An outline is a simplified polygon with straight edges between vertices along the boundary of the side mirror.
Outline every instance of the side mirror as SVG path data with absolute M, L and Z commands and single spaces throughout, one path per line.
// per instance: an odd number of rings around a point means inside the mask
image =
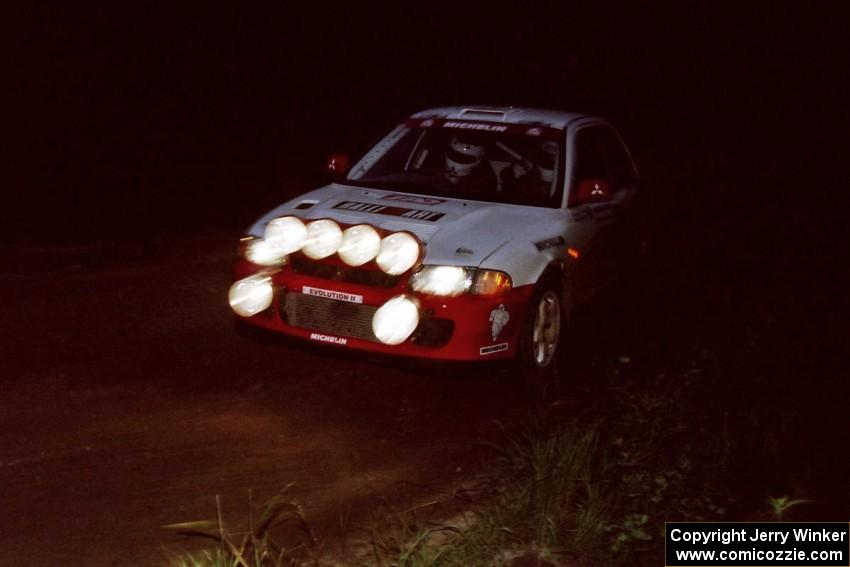
M 612 196 L 608 180 L 596 179 L 587 179 L 579 182 L 574 192 L 569 199 L 569 206 L 591 203 L 606 202 L 611 200 Z
M 334 154 L 328 157 L 326 166 L 327 172 L 335 179 L 341 179 L 348 173 L 350 166 L 350 157 L 346 154 Z

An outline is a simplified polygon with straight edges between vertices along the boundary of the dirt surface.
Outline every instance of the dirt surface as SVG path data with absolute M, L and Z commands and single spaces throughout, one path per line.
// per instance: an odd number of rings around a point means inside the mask
M 326 550 L 337 546 L 339 517 L 348 517 L 352 532 L 390 499 L 394 507 L 443 496 L 487 467 L 492 456 L 475 441 L 498 438 L 497 421 L 513 429 L 527 417 L 529 405 L 509 373 L 488 367 L 407 368 L 286 341 L 249 339 L 236 333 L 226 299 L 236 233 L 144 243 L 9 249 L 0 252 L 6 270 L 0 278 L 0 361 L 0 565 L 158 565 L 191 542 L 161 528 L 165 524 L 215 518 L 215 495 L 222 495 L 226 523 L 245 522 L 248 488 L 259 503 L 289 484 Z M 705 405 L 743 419 L 733 433 L 739 440 L 751 438 L 750 409 L 775 418 L 777 437 L 765 455 L 736 463 L 729 488 L 738 503 L 729 519 L 739 520 L 763 509 L 766 494 L 810 498 L 806 519 L 822 521 L 847 517 L 846 460 L 833 448 L 846 443 L 846 381 L 834 356 L 846 342 L 834 299 L 843 293 L 839 278 L 826 278 L 841 253 L 839 207 L 825 215 L 787 204 L 768 209 L 760 203 L 729 209 L 726 194 L 719 193 L 715 203 L 679 210 L 657 231 L 655 251 L 643 277 L 621 283 L 575 313 L 567 334 L 562 396 L 567 413 L 605 407 L 606 390 L 623 381 L 701 370 L 714 375 L 718 389 L 706 392 Z M 697 439 L 710 434 L 696 417 L 685 424 Z
M 215 518 L 215 495 L 222 494 L 226 518 L 237 524 L 246 518 L 248 488 L 259 502 L 292 482 L 290 495 L 302 503 L 311 524 L 333 547 L 338 517 L 351 511 L 361 519 L 387 495 L 402 494 L 414 498 L 445 489 L 485 461 L 474 440 L 495 433 L 494 419 L 507 423 L 522 417 L 527 409 L 511 381 L 463 368 L 428 373 L 334 355 L 334 351 L 246 339 L 236 334 L 226 300 L 233 249 L 231 237 L 184 241 L 144 251 L 97 247 L 34 251 L 11 260 L 12 272 L 2 277 L 3 367 L 0 419 L 0 565 L 152 565 L 164 563 L 168 548 L 179 548 L 183 538 L 161 529 L 164 524 Z

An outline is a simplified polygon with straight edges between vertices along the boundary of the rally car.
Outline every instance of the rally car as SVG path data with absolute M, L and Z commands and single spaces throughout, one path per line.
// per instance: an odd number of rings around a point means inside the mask
M 616 277 L 640 249 L 636 210 L 638 175 L 632 159 L 618 132 L 603 118 L 583 114 L 512 107 L 452 107 L 420 111 L 393 129 L 352 165 L 346 155 L 331 156 L 327 165 L 336 181 L 280 205 L 257 220 L 242 239 L 228 302 L 237 316 L 250 325 L 339 348 L 441 360 L 466 361 L 515 358 L 529 372 L 554 370 L 559 351 L 559 338 L 571 309 Z

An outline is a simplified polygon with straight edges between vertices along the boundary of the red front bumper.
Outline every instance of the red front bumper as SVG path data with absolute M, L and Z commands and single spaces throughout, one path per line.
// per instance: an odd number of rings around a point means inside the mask
M 326 279 L 297 273 L 291 266 L 285 266 L 272 274 L 275 297 L 271 307 L 259 314 L 242 319 L 247 323 L 309 341 L 333 345 L 338 347 L 386 354 L 443 360 L 464 361 L 503 359 L 515 356 L 518 338 L 528 302 L 533 291 L 533 286 L 522 286 L 497 295 L 484 296 L 466 295 L 455 297 L 439 297 L 413 293 L 407 289 L 407 277 L 402 278 L 392 287 L 379 287 Z M 304 286 L 344 294 L 362 296 L 362 305 L 379 307 L 390 298 L 403 294 L 415 297 L 420 304 L 420 319 L 430 318 L 451 321 L 453 327 L 446 342 L 438 346 L 419 344 L 410 339 L 399 345 L 387 345 L 374 340 L 337 334 L 328 328 L 309 328 L 287 324 L 283 298 L 286 293 L 302 293 Z M 236 264 L 235 279 L 242 279 L 265 269 L 243 260 Z M 493 333 L 500 325 L 494 327 L 491 317 L 506 322 L 494 338 Z M 504 306 L 507 317 L 499 310 L 500 306 Z

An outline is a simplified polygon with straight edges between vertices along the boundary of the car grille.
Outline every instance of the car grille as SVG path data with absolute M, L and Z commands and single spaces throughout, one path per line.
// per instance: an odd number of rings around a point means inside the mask
M 293 326 L 344 337 L 349 337 L 373 341 L 378 341 L 372 330 L 372 319 L 377 308 L 372 306 L 318 297 L 295 292 L 288 292 L 281 303 L 282 311 L 282 316 L 287 323 Z
M 339 281 L 385 288 L 393 287 L 400 281 L 400 276 L 393 276 L 380 271 L 319 262 L 302 257 L 292 257 L 291 262 L 293 270 L 297 273 L 334 281 Z

